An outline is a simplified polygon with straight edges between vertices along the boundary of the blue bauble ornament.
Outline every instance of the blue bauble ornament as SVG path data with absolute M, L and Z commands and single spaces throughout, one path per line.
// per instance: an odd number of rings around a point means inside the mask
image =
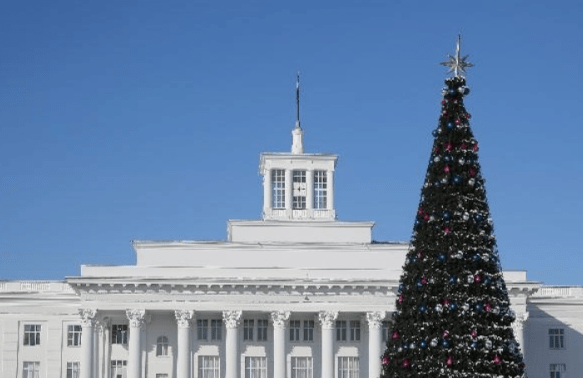
M 444 263 L 447 259 L 447 255 L 443 253 L 442 253 L 438 255 L 438 261 L 442 263 Z
M 450 155 L 445 155 L 444 157 L 444 161 L 449 163 L 449 161 L 450 163 L 452 159 Z
M 449 284 L 451 285 L 455 284 L 457 279 L 455 275 L 451 275 L 449 279 Z
M 394 313 L 393 311 L 391 315 L 392 317 L 393 318 L 397 318 L 398 314 L 397 310 L 396 312 L 395 310 Z
M 474 341 L 474 343 L 473 341 L 470 345 L 470 347 L 473 349 L 478 349 L 480 348 L 480 344 L 479 343 Z
M 439 133 L 438 129 L 436 129 L 432 131 L 432 135 L 435 137 L 437 137 Z
M 483 217 L 482 214 L 478 214 L 480 213 L 476 214 L 475 214 L 474 218 L 476 222 L 480 222 L 483 221 Z
M 454 122 L 450 121 L 446 124 L 446 128 L 449 130 L 452 130 L 455 126 Z
M 405 285 L 401 283 L 400 285 L 399 283 L 398 292 L 402 292 L 404 290 L 405 286 Z
M 458 305 L 454 302 L 451 302 L 449 306 L 450 311 L 454 311 L 458 309 Z
M 450 88 L 448 91 L 448 95 L 452 97 L 456 95 L 456 90 L 454 88 Z
M 423 286 L 422 282 L 420 281 L 422 280 L 417 280 L 416 285 L 416 287 L 418 290 L 422 288 Z
M 427 306 L 425 304 L 421 304 L 419 307 L 419 312 L 424 313 L 427 311 Z
M 463 92 L 464 95 L 468 95 L 470 93 L 470 89 L 468 87 L 464 87 Z
M 428 344 L 426 340 L 421 340 L 419 343 L 419 347 L 422 349 L 426 349 L 428 346 Z
M 483 311 L 484 307 L 482 303 L 477 303 L 474 307 L 475 311 L 481 313 Z
M 484 285 L 488 286 L 492 284 L 492 281 L 490 277 L 485 277 L 483 281 Z
M 451 213 L 448 211 L 444 211 L 442 215 L 443 219 L 445 220 L 449 220 L 451 217 Z
M 433 185 L 435 188 L 439 188 L 441 184 L 437 179 L 436 181 L 434 181 Z
M 472 257 L 473 261 L 477 263 L 477 261 L 478 263 L 481 259 L 480 255 L 476 253 L 476 255 L 475 253 Z
M 415 220 L 414 227 L 416 228 L 420 228 L 422 224 L 423 223 L 419 220 Z
M 457 175 L 456 174 L 453 178 L 453 180 L 454 184 L 459 185 L 461 184 L 463 180 L 461 176 Z
M 444 348 L 448 348 L 450 347 L 450 343 L 449 340 L 445 339 L 443 339 L 441 343 L 442 347 Z
M 412 259 L 412 263 L 417 263 L 418 262 L 418 258 L 417 257 L 413 257 Z

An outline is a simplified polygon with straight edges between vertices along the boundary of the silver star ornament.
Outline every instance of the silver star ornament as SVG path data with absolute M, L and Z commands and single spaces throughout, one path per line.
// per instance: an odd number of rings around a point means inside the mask
M 466 68 L 475 66 L 471 63 L 466 61 L 469 55 L 461 57 L 460 53 L 461 39 L 461 35 L 459 35 L 457 44 L 456 48 L 456 52 L 455 56 L 448 55 L 449 61 L 445 62 L 441 62 L 440 65 L 449 67 L 448 74 L 453 72 L 455 77 L 464 77 L 464 74 L 466 74 Z

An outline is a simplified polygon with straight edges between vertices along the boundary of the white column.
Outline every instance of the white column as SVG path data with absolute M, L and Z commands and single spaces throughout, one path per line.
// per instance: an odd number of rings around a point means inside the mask
M 104 329 L 103 340 L 103 357 L 104 361 L 103 368 L 103 373 L 102 378 L 110 378 L 111 370 L 111 345 L 110 334 L 111 334 L 110 330 L 111 324 L 108 317 L 103 320 Z
M 127 378 L 140 378 L 141 374 L 141 331 L 145 323 L 145 310 L 141 309 L 137 309 L 133 310 L 126 310 L 126 315 L 129 321 L 129 342 L 128 365 L 128 371 Z
M 526 350 L 524 342 L 524 329 L 529 316 L 528 312 L 516 314 L 516 318 L 512 325 L 513 330 L 515 338 L 518 343 L 524 358 Z
M 308 211 L 309 215 L 312 215 L 312 213 L 314 202 L 314 171 L 312 170 L 307 170 L 306 175 L 307 194 L 306 199 L 306 208 Z
M 243 311 L 223 311 L 223 320 L 226 326 L 226 367 L 225 378 L 237 378 L 239 370 L 238 365 L 238 328 L 240 320 Z
M 290 313 L 289 311 L 273 311 L 271 315 L 274 330 L 273 345 L 274 368 L 273 369 L 273 378 L 286 378 L 286 365 L 285 342 L 286 323 L 289 319 Z
M 175 317 L 177 321 L 177 355 L 176 378 L 191 378 L 190 371 L 190 330 L 191 322 L 194 316 L 194 310 L 175 310 Z
M 293 213 L 292 214 L 293 194 L 293 187 L 292 170 L 290 169 L 286 169 L 285 172 L 285 206 L 288 217 L 291 217 Z
M 386 314 L 384 311 L 377 311 L 375 312 L 367 312 L 366 317 L 369 328 L 369 351 L 368 355 L 369 361 L 369 378 L 378 378 L 381 374 L 381 356 L 382 352 L 381 348 L 382 338 L 382 322 Z
M 321 378 L 334 378 L 334 352 L 333 348 L 334 342 L 334 331 L 335 321 L 338 315 L 338 312 L 332 311 L 323 311 L 319 313 L 319 320 L 322 331 L 322 345 L 321 354 L 322 352 Z
M 327 171 L 327 209 L 329 210 L 333 210 L 334 208 L 334 171 L 330 170 Z
M 103 325 L 101 320 L 97 320 L 94 327 L 93 362 L 93 377 L 100 377 L 100 370 L 102 354 L 100 352 L 102 344 Z
M 269 169 L 265 169 L 264 174 L 264 196 L 263 213 L 264 219 L 267 214 L 271 214 L 270 210 L 272 206 L 272 189 L 271 170 Z
M 81 347 L 80 378 L 93 378 L 93 367 L 92 363 L 93 351 L 93 342 L 95 319 L 96 310 L 91 309 L 80 309 L 79 311 L 81 318 L 82 331 L 81 340 Z

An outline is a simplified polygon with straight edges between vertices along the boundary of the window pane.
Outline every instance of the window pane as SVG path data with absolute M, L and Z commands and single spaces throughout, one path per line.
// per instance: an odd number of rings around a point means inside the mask
M 271 170 L 272 188 L 272 208 L 277 209 L 281 209 L 285 208 L 285 170 Z

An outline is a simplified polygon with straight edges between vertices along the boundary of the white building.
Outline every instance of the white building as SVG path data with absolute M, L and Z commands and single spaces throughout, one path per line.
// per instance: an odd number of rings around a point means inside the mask
M 171 241 L 135 241 L 133 245 L 138 259 L 135 266 L 82 266 L 80 276 L 67 278 L 64 282 L 0 281 L 0 376 L 7 378 L 119 378 L 192 378 L 196 377 L 227 378 L 267 377 L 280 378 L 378 378 L 380 369 L 380 358 L 388 332 L 398 284 L 408 245 L 401 243 L 379 243 L 372 240 L 373 222 L 341 222 L 336 219 L 334 203 L 336 155 L 303 153 L 303 129 L 295 126 L 291 153 L 263 153 L 260 160 L 260 172 L 263 177 L 263 220 L 229 220 L 225 242 Z M 530 378 L 582 377 L 583 371 L 583 289 L 572 287 L 547 287 L 528 281 L 524 271 L 507 271 L 505 277 L 516 316 L 515 331 L 525 353 Z

